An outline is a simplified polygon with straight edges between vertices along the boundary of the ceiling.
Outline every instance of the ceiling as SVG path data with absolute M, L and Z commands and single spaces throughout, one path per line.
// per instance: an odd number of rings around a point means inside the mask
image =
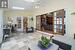
M 35 2 L 28 2 L 24 0 L 9 0 L 9 9 L 12 9 L 12 7 L 21 7 L 25 9 L 23 10 L 30 10 L 34 9 L 39 8 L 46 5 L 49 1 L 43 0 L 35 0 Z

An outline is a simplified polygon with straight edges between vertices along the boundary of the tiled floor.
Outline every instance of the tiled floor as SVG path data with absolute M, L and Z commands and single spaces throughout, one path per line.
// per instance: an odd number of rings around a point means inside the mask
M 41 39 L 39 38 L 44 34 L 41 34 L 45 32 L 35 31 L 37 32 L 31 33 L 13 33 L 13 36 L 7 41 L 2 44 L 1 49 L 2 50 L 28 50 L 28 45 L 29 43 L 33 43 Z M 44 36 L 51 37 L 47 35 L 46 35 Z M 60 50 L 61 50 L 61 49 L 60 48 Z
M 28 50 L 27 44 L 28 46 L 28 44 L 33 42 L 34 41 L 40 40 L 38 39 L 40 38 L 42 34 L 38 33 L 40 32 L 35 32 L 33 33 L 18 33 L 13 36 L 15 37 L 11 37 L 9 40 L 9 41 L 3 43 L 1 49 L 2 50 Z

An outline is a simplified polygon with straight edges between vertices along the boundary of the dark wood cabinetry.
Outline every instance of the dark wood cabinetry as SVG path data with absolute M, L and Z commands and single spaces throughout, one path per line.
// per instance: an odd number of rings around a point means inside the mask
M 38 16 L 36 16 L 36 28 L 37 30 L 41 30 L 41 18 L 38 14 Z
M 36 27 L 38 30 L 45 31 L 49 31 L 53 33 L 62 34 L 66 33 L 65 32 L 65 20 L 64 22 L 65 17 L 65 13 L 64 9 L 60 9 L 62 10 L 59 10 L 45 14 L 39 15 L 36 17 Z
M 26 33 L 27 29 L 27 25 L 28 25 L 27 21 L 28 21 L 27 17 L 24 17 L 23 20 L 23 31 L 25 31 Z
M 44 15 L 40 15 L 36 17 L 36 22 L 37 20 L 36 24 L 37 22 L 36 27 L 37 29 L 42 31 L 52 31 L 53 33 L 53 16 L 49 16 L 48 14 L 42 14 Z M 39 19 L 38 20 L 38 18 L 39 18 Z M 38 29 L 38 28 L 39 28 L 40 29 Z
M 55 31 L 53 32 L 63 34 L 65 33 L 65 19 L 64 21 L 65 17 L 65 13 L 64 9 L 56 11 L 54 13 L 54 29 Z

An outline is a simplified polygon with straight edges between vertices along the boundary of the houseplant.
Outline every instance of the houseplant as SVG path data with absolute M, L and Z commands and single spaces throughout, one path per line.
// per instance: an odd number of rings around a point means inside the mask
M 42 36 L 41 39 L 40 41 L 39 39 L 38 46 L 42 48 L 46 48 L 50 47 L 51 44 L 50 43 L 51 39 L 49 39 L 46 37 Z

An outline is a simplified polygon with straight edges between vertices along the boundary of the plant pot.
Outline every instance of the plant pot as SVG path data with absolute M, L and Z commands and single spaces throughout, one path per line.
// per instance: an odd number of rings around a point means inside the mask
M 49 42 L 48 47 L 43 46 L 41 42 L 39 41 L 38 43 L 38 47 L 43 50 L 47 50 L 50 46 L 52 46 L 51 42 L 50 44 Z

